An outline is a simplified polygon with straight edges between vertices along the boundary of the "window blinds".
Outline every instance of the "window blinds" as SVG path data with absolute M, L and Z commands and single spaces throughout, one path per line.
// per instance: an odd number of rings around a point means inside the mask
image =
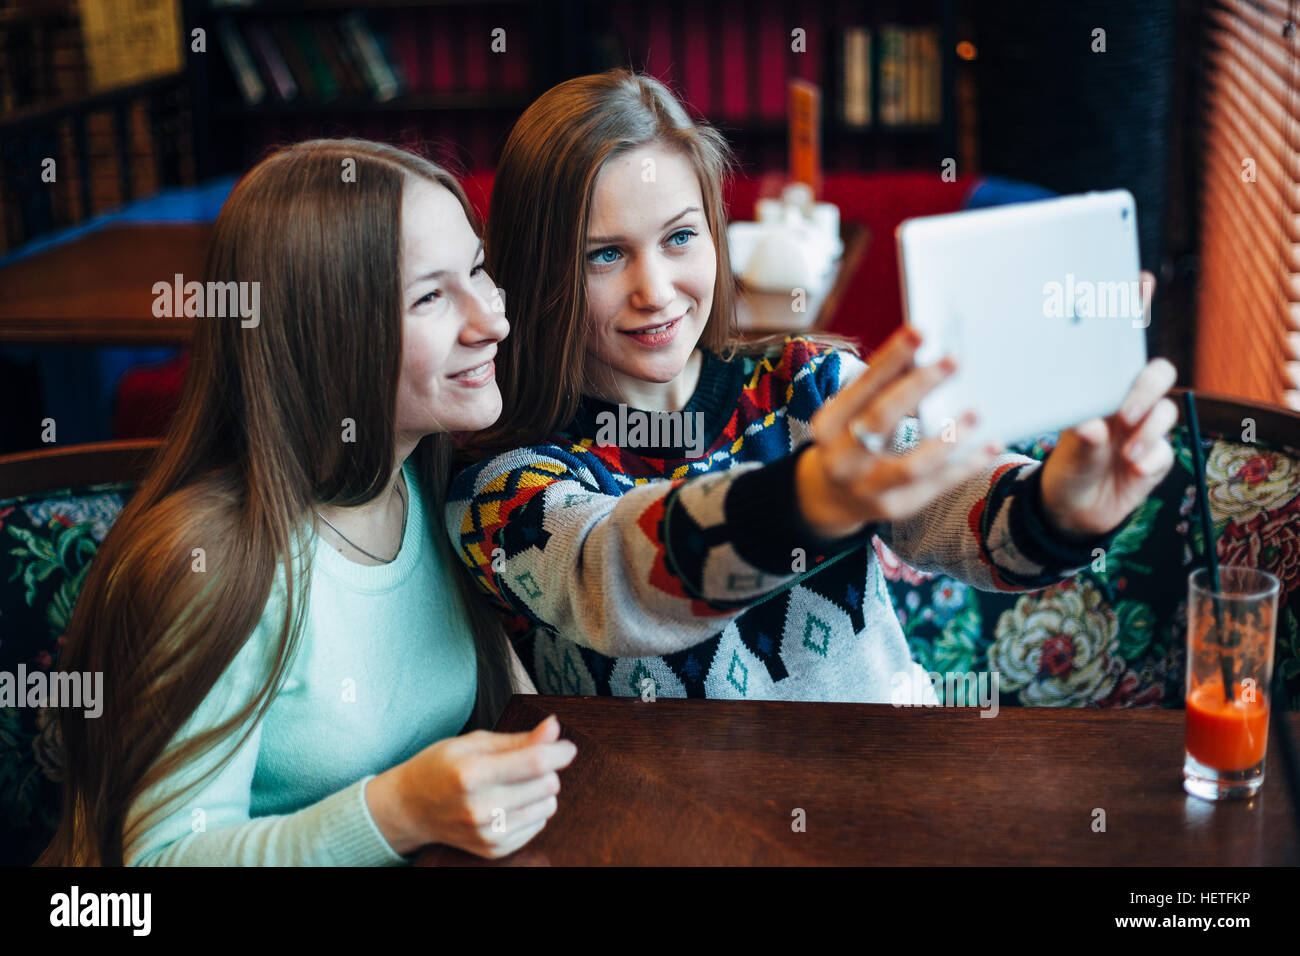
M 1196 370 L 1197 389 L 1239 396 L 1300 409 L 1300 121 L 1300 68 L 1296 60 L 1300 30 L 1287 27 L 1295 13 L 1296 0 L 1214 0 L 1208 8 L 1205 143 Z

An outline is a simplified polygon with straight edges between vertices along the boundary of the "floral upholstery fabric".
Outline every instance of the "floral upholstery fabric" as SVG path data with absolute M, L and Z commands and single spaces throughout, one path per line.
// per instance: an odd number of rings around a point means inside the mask
M 18 678 L 20 664 L 28 674 L 54 669 L 74 603 L 94 553 L 129 497 L 131 485 L 117 484 L 0 501 L 0 671 Z M 25 694 L 17 706 L 0 706 L 0 865 L 30 864 L 44 848 L 57 824 L 60 802 L 61 758 L 54 709 L 25 707 Z
M 1040 591 L 1014 594 L 978 591 L 948 576 L 920 572 L 905 564 L 877 538 L 873 542 L 882 560 L 891 597 L 914 657 L 926 670 L 937 674 L 998 672 L 999 705 L 1114 707 L 1183 707 L 1188 576 L 1203 552 L 1192 456 L 1186 427 L 1179 424 L 1169 436 L 1177 458 L 1169 475 L 1132 517 L 1107 552 L 1073 578 Z M 1203 437 L 1207 483 L 1219 564 L 1261 568 L 1281 580 L 1275 666 L 1281 673 L 1292 708 L 1300 707 L 1300 451 Z M 1054 434 L 1010 449 L 1043 461 L 1056 442 Z M 940 700 L 948 681 L 935 681 Z
M 1187 431 L 1179 425 L 1170 436 L 1178 458 L 1169 476 L 1136 512 L 1104 557 L 1072 579 L 1037 592 L 1013 594 L 977 591 L 949 577 L 919 572 L 902 562 L 877 539 L 873 542 L 882 560 L 895 609 L 916 661 L 934 673 L 998 671 L 1001 705 L 1113 707 L 1182 707 L 1188 573 L 1202 546 Z M 54 668 L 73 605 L 90 560 L 131 493 L 131 485 L 120 484 L 0 501 L 0 672 Z M 1300 706 L 1300 451 L 1207 438 L 1204 445 L 1219 563 L 1262 567 L 1281 579 L 1276 661 L 1293 707 Z M 30 864 L 50 840 L 59 813 L 61 764 L 56 724 L 47 709 L 0 706 L 0 865 Z M 1041 461 L 1056 443 L 1051 435 L 1012 448 Z

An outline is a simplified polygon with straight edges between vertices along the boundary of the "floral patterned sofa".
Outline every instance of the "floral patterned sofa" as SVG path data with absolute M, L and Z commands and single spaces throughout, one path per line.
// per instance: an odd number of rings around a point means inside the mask
M 1187 432 L 1180 423 L 1171 434 L 1178 461 L 1168 477 L 1136 513 L 1098 566 L 1040 592 L 1013 594 L 977 591 L 947 576 L 916 572 L 875 539 L 898 615 L 917 661 L 934 673 L 998 670 L 1002 704 L 1105 707 L 1182 706 L 1187 573 L 1201 545 Z M 1293 706 L 1300 706 L 1300 416 L 1267 406 L 1202 398 L 1198 399 L 1220 563 L 1263 567 L 1282 579 L 1277 660 Z M 69 616 L 91 558 L 133 490 L 130 481 L 76 487 L 0 499 L 0 671 L 49 669 L 55 665 Z M 57 821 L 61 767 L 56 727 L 44 710 L 0 706 L 0 865 L 31 863 L 47 842 Z M 1054 434 L 1012 448 L 1042 460 L 1054 445 Z M 1275 443 L 1242 440 L 1243 420 L 1249 418 Z
M 1188 576 L 1203 552 L 1189 432 L 1182 420 L 1182 389 L 1174 390 L 1181 418 L 1169 436 L 1177 457 L 1171 472 L 1132 517 L 1104 557 L 1072 578 L 1034 593 L 980 592 L 949 576 L 919 572 L 903 562 L 876 537 L 893 603 L 915 659 L 932 674 L 998 672 L 1001 705 L 1113 707 L 1179 707 L 1183 705 Z M 1300 707 L 1300 416 L 1275 407 L 1201 395 L 1196 400 L 1219 565 L 1243 565 L 1269 571 L 1281 580 L 1275 668 L 1280 671 L 1292 709 Z M 1013 445 L 1010 449 L 1043 461 L 1055 443 L 1055 434 Z
M 21 665 L 28 674 L 54 668 L 79 589 L 95 552 L 131 494 L 159 442 L 135 441 L 73 447 L 53 456 L 16 463 L 0 458 L 0 671 L 17 676 Z M 53 709 L 6 706 L 0 701 L 0 865 L 31 864 L 45 847 L 57 823 L 60 803 L 61 755 Z M 14 496 L 13 488 L 42 488 L 37 492 Z M 104 481 L 107 476 L 129 480 Z

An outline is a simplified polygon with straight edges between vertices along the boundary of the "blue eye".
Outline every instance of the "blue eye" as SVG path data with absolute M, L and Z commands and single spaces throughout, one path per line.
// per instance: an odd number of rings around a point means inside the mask
M 413 305 L 413 307 L 425 304 L 441 296 L 440 290 L 434 290 L 418 299 Z
M 693 237 L 698 234 L 694 230 L 688 229 L 683 229 L 674 233 L 667 241 L 671 244 L 677 246 L 685 245 Z M 680 236 L 682 241 L 676 241 Z
M 480 263 L 471 270 L 471 277 L 474 278 L 485 273 L 485 263 Z
M 589 253 L 587 257 L 588 261 L 598 264 L 609 264 L 615 262 L 620 254 L 614 247 L 605 247 Z

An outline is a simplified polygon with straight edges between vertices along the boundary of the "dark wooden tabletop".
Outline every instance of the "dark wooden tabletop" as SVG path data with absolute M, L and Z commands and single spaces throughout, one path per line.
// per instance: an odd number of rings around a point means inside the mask
M 172 284 L 177 273 L 187 281 L 202 281 L 207 248 L 212 232 L 212 224 L 128 224 L 105 227 L 0 268 L 0 343 L 79 345 L 182 345 L 191 340 L 194 318 L 162 318 L 153 316 L 154 283 Z
M 516 695 L 498 722 L 498 731 L 526 731 L 554 712 L 579 753 L 562 775 L 558 810 L 542 832 L 513 856 L 492 862 L 440 845 L 421 853 L 416 865 L 760 865 L 859 864 L 944 865 L 1300 865 L 1300 837 L 1291 811 L 1280 754 L 1271 740 L 1264 788 L 1251 802 L 1207 803 L 1182 790 L 1184 714 L 1181 710 L 1097 710 L 1066 708 L 1003 708 L 991 719 L 974 709 L 792 702 L 527 696 Z M 1290 725 L 1300 734 L 1300 714 L 1290 714 Z

